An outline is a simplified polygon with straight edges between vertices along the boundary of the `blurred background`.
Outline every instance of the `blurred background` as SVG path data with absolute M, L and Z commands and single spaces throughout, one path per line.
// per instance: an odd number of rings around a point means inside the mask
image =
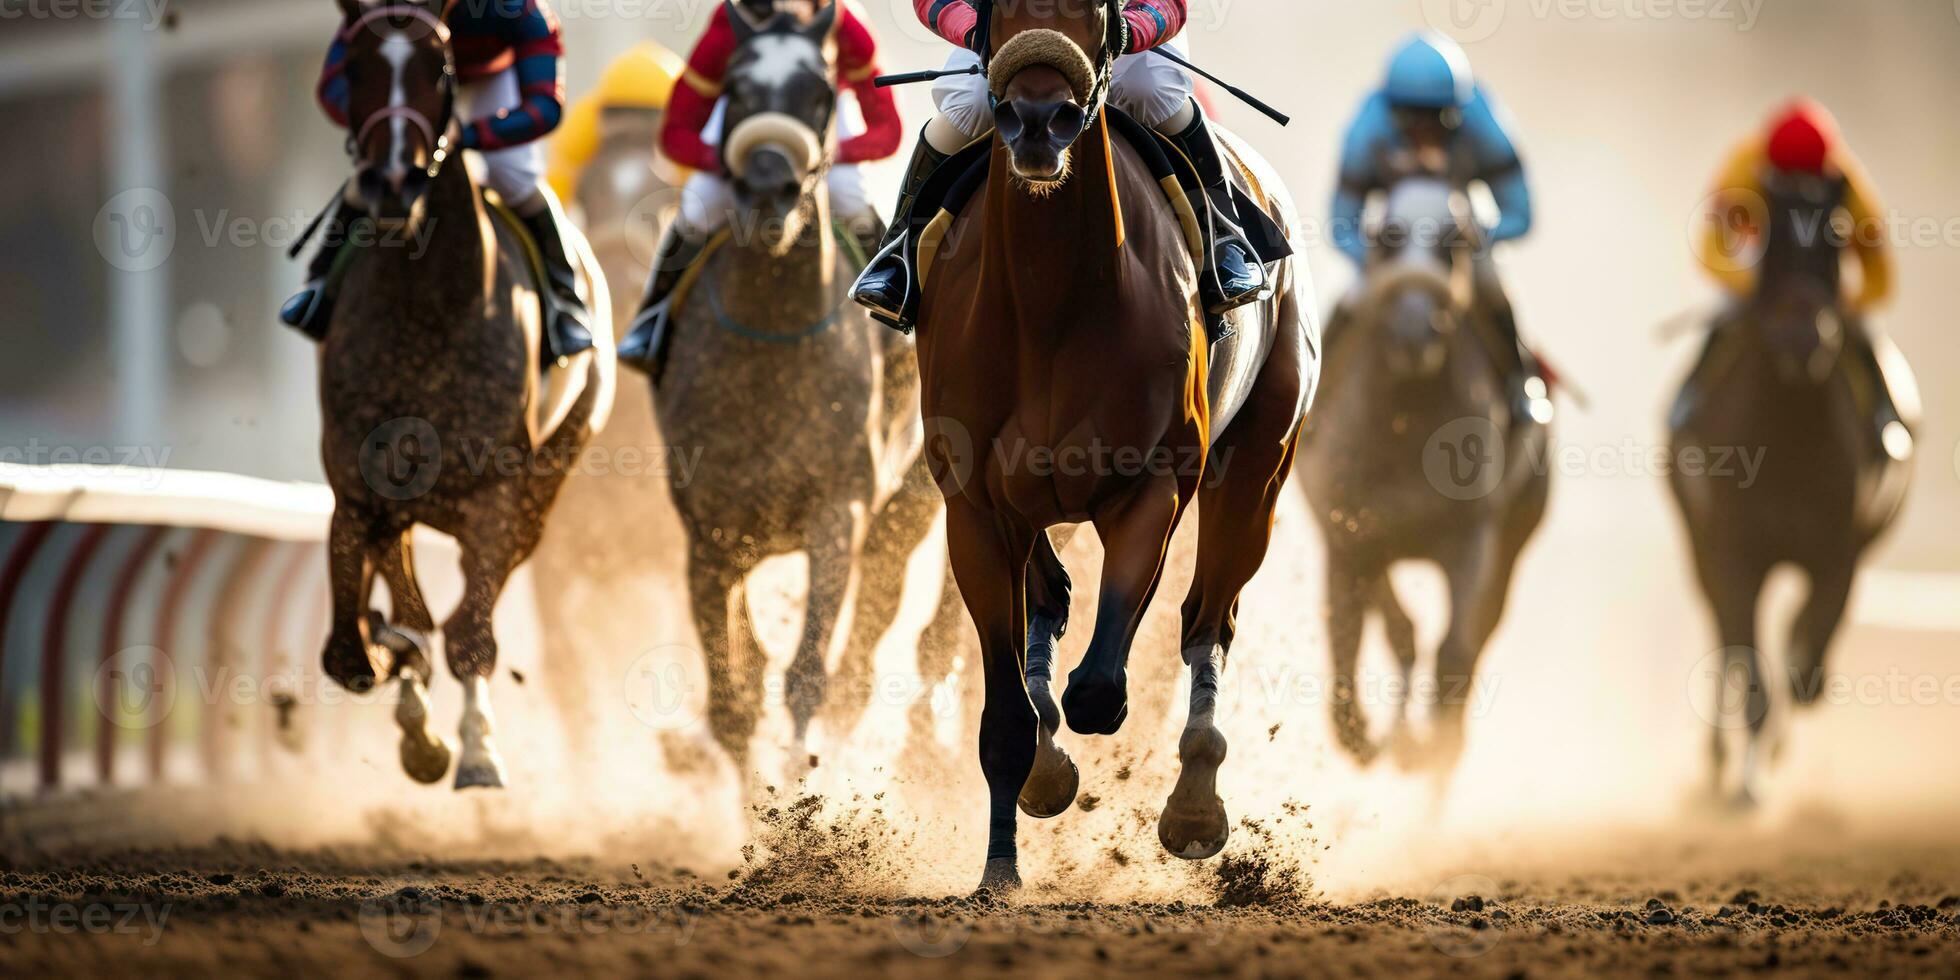
M 1473 722 L 1463 807 L 1564 799 L 1591 814 L 1671 807 L 1707 740 L 1685 695 L 1691 666 L 1713 646 L 1662 479 L 1638 465 L 1663 439 L 1663 417 L 1696 342 L 1661 339 L 1662 323 L 1716 301 L 1689 244 L 1718 163 L 1790 96 L 1809 95 L 1833 109 L 1895 215 L 1932 235 L 1896 241 L 1898 299 L 1877 317 L 1917 368 L 1926 403 L 1917 485 L 1903 521 L 1865 579 L 1836 663 L 1843 671 L 1952 678 L 1960 620 L 1960 484 L 1953 388 L 1960 361 L 1949 323 L 1960 293 L 1960 135 L 1943 100 L 1960 89 L 1960 8 L 1935 0 L 1196 0 L 1187 32 L 1193 58 L 1294 115 L 1284 130 L 1220 95 L 1222 116 L 1279 166 L 1309 221 L 1325 218 L 1342 130 L 1402 35 L 1431 26 L 1463 39 L 1478 75 L 1512 114 L 1537 201 L 1537 230 L 1502 257 L 1524 330 L 1591 398 L 1590 410 L 1562 412 L 1558 441 L 1577 467 L 1556 474 L 1552 518 L 1526 558 L 1510 618 L 1483 664 L 1503 684 L 1497 704 Z M 344 176 L 343 137 L 314 106 L 312 87 L 339 14 L 333 0 L 0 0 L 0 261 L 0 331 L 0 449 L 33 463 L 58 450 L 105 448 L 124 460 L 292 480 L 319 480 L 312 346 L 273 318 L 301 277 L 284 252 Z M 1951 750 L 1960 710 L 1944 693 L 1936 704 L 1827 707 L 1798 782 L 1835 798 L 1937 814 L 1960 798 L 1953 767 L 1930 773 L 1917 746 Z M 1296 499 L 1288 503 L 1276 557 L 1246 600 L 1247 636 L 1272 661 L 1322 668 L 1317 539 Z M 587 91 L 611 57 L 648 38 L 685 55 L 713 8 L 709 0 L 561 0 L 571 94 Z M 938 67 L 947 49 L 914 21 L 909 0 L 857 0 L 879 32 L 887 71 Z M 1279 740 L 1301 753 L 1227 771 L 1254 799 L 1256 773 L 1329 766 L 1318 713 Z M 1306 250 L 1323 308 L 1349 284 L 1347 264 L 1322 240 Z M 908 131 L 927 118 L 927 85 L 899 92 Z M 899 160 L 874 168 L 877 200 L 890 203 Z M 1412 587 L 1433 606 L 1438 588 Z

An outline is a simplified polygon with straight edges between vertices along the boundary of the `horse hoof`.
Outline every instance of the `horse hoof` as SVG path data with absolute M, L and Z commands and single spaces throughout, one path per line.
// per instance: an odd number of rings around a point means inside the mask
M 1216 775 L 1225 758 L 1227 745 L 1222 734 L 1214 728 L 1186 729 L 1180 741 L 1181 769 L 1179 779 L 1158 822 L 1160 843 L 1174 856 L 1188 860 L 1202 860 L 1217 855 L 1223 848 L 1229 835 L 1229 819 L 1223 803 L 1216 793 Z
M 504 788 L 504 777 L 501 763 L 496 760 L 487 760 L 471 761 L 466 759 L 457 768 L 453 789 L 460 790 L 475 788 L 498 789 Z
M 1119 670 L 1113 675 L 1085 672 L 1079 668 L 1070 675 L 1067 688 L 1062 698 L 1062 706 L 1070 729 L 1082 735 L 1111 735 L 1117 733 L 1127 716 L 1126 671 Z
M 1022 812 L 1037 819 L 1052 818 L 1065 812 L 1073 804 L 1079 788 L 1079 770 L 1071 758 L 1044 733 L 1037 751 L 1035 763 L 1018 798 L 1018 805 Z
M 990 894 L 996 896 L 1017 892 L 1023 887 L 1015 858 L 994 858 L 987 861 L 981 882 L 975 893 L 975 897 Z
M 446 742 L 439 738 L 418 739 L 411 736 L 404 736 L 400 745 L 400 757 L 404 771 L 417 782 L 425 785 L 439 782 L 448 771 L 452 758 L 452 750 Z M 459 772 L 459 786 L 461 777 Z

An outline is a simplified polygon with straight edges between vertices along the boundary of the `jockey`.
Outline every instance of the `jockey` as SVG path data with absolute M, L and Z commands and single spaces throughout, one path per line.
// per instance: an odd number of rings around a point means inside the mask
M 1896 437 L 1886 442 L 1885 432 L 1895 423 L 1906 424 L 1877 350 L 1889 344 L 1870 327 L 1866 316 L 1890 299 L 1893 282 L 1890 257 L 1884 236 L 1869 231 L 1881 227 L 1882 207 L 1866 170 L 1842 140 L 1837 123 L 1827 109 L 1807 99 L 1798 99 L 1781 110 L 1765 131 L 1746 140 L 1732 152 L 1718 174 L 1713 200 L 1723 204 L 1759 204 L 1766 199 L 1765 181 L 1781 175 L 1818 177 L 1845 182 L 1842 207 L 1854 232 L 1846 242 L 1861 272 L 1859 292 L 1845 300 L 1848 348 L 1870 391 L 1882 446 L 1898 446 Z M 1736 245 L 1720 222 L 1710 221 L 1698 256 L 1705 269 L 1737 302 L 1753 295 L 1756 287 L 1755 264 L 1738 259 Z M 1677 406 L 1677 423 L 1685 410 Z
M 452 5 L 447 16 L 459 83 L 455 97 L 463 148 L 477 152 L 486 168 L 486 184 L 521 218 L 542 252 L 551 300 L 546 330 L 549 353 L 563 359 L 593 347 L 586 307 L 577 290 L 577 280 L 562 232 L 567 220 L 544 180 L 544 159 L 539 140 L 557 127 L 563 111 L 562 46 L 557 19 L 546 0 L 478 0 Z M 320 250 L 309 266 L 307 286 L 283 306 L 281 320 L 321 340 L 331 316 L 327 279 L 347 238 L 344 210 L 337 202 L 325 223 Z M 337 38 L 328 53 L 316 95 L 328 117 L 347 128 L 348 81 L 344 76 L 345 44 Z
M 1514 314 L 1504 294 L 1489 253 L 1497 243 L 1523 238 L 1532 228 L 1532 200 L 1524 168 L 1509 132 L 1509 118 L 1473 76 L 1465 52 L 1447 36 L 1425 31 L 1411 38 L 1392 56 L 1384 84 L 1366 98 L 1345 136 L 1330 231 L 1333 242 L 1360 270 L 1368 261 L 1368 245 L 1362 219 L 1370 194 L 1390 192 L 1395 182 L 1412 172 L 1436 172 L 1460 188 L 1479 181 L 1487 187 L 1498 212 L 1497 221 L 1485 228 L 1476 268 L 1479 299 L 1489 304 L 1494 326 L 1501 332 L 1494 345 L 1500 367 L 1510 374 L 1519 404 L 1535 416 L 1544 396 L 1539 364 L 1520 339 Z
M 1122 15 L 1122 37 L 1128 40 L 1116 63 L 1109 101 L 1175 142 L 1196 167 L 1214 213 L 1216 238 L 1210 249 L 1216 273 L 1200 276 L 1206 312 L 1218 315 L 1268 295 L 1271 287 L 1259 254 L 1245 234 L 1223 161 L 1194 93 L 1193 80 L 1178 64 L 1147 53 L 1158 46 L 1182 55 L 1184 46 L 1175 41 L 1187 20 L 1187 0 L 1125 0 Z M 986 78 L 978 74 L 956 74 L 939 78 L 932 91 L 939 113 L 927 124 L 917 145 L 889 237 L 853 288 L 853 298 L 873 311 L 880 320 L 907 332 L 914 326 L 919 298 L 915 289 L 916 241 L 909 228 L 919 193 L 934 171 L 955 153 L 992 131 L 993 116 Z M 942 37 L 960 47 L 945 64 L 948 70 L 977 68 L 982 55 L 972 49 L 980 34 L 976 8 L 967 0 L 912 0 L 918 18 Z
M 728 224 L 734 204 L 718 145 L 723 108 L 722 85 L 737 42 L 729 5 L 719 4 L 689 58 L 687 69 L 673 92 L 661 129 L 660 148 L 667 159 L 695 171 L 683 187 L 681 208 L 667 230 L 656 253 L 652 276 L 630 334 L 619 345 L 620 360 L 643 369 L 653 366 L 670 317 L 669 300 L 678 283 L 718 231 Z M 883 223 L 864 190 L 860 165 L 896 154 L 903 131 L 892 92 L 877 86 L 877 42 L 867 23 L 850 3 L 834 0 L 839 5 L 836 31 L 837 67 L 842 85 L 856 98 L 864 130 L 839 142 L 827 179 L 832 215 L 852 232 L 867 255 L 884 234 Z M 774 2 L 746 0 L 740 6 L 756 21 L 775 13 Z

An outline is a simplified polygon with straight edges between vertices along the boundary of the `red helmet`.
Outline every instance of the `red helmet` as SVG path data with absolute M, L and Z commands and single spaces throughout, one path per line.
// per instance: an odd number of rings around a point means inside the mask
M 1817 174 L 1824 173 L 1837 140 L 1836 122 L 1825 108 L 1811 101 L 1799 99 L 1780 113 L 1771 125 L 1767 148 L 1769 162 L 1780 170 Z

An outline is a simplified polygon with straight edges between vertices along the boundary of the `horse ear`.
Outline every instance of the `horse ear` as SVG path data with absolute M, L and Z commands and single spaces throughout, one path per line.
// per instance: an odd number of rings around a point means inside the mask
M 744 10 L 744 6 L 736 0 L 724 0 L 725 13 L 733 31 L 738 46 L 745 44 L 754 38 L 758 32 L 757 27 Z
M 831 0 L 831 2 L 821 4 L 820 8 L 808 23 L 801 28 L 802 34 L 821 45 L 827 42 L 838 21 L 838 0 Z
M 343 20 L 350 23 L 360 17 L 364 11 L 365 6 L 362 0 L 337 0 L 343 16 Z

